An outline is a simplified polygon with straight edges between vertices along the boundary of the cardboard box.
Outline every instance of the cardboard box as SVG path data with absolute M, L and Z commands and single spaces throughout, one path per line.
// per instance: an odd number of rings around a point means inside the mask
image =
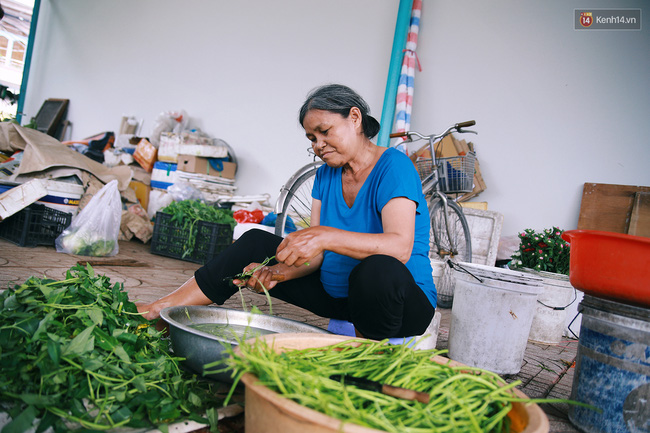
M 482 210 L 488 210 L 488 203 L 486 202 L 460 202 L 459 205 L 464 208 L 468 208 Z
M 138 144 L 134 152 L 133 156 L 135 161 L 143 168 L 148 172 L 151 173 L 153 169 L 154 164 L 157 159 L 157 149 L 148 140 L 143 138 Z
M 149 173 L 141 167 L 137 165 L 130 165 L 132 173 L 132 180 L 138 181 L 146 185 L 150 185 L 151 179 L 151 173 Z
M 481 173 L 478 157 L 475 162 L 475 170 L 473 182 L 474 187 L 472 191 L 464 194 L 458 198 L 457 202 L 464 202 L 470 200 L 478 195 L 482 192 L 486 190 L 486 185 Z
M 428 143 L 415 152 L 411 153 L 410 157 L 413 162 L 414 162 L 418 159 L 423 158 L 431 159 L 431 154 Z
M 231 179 L 235 179 L 236 163 L 220 161 L 223 169 L 219 171 L 212 166 L 208 158 L 192 155 L 178 155 L 178 164 L 177 169 L 185 172 L 203 174 Z
M 147 210 L 148 208 L 149 197 L 151 189 L 151 187 L 139 181 L 134 180 L 129 183 L 130 188 L 135 191 L 135 195 L 143 209 Z
M 438 143 L 434 145 L 435 147 L 436 157 L 441 158 L 452 157 L 459 156 L 459 153 L 457 149 L 456 144 L 454 144 L 454 138 L 452 134 L 450 134 L 445 137 Z

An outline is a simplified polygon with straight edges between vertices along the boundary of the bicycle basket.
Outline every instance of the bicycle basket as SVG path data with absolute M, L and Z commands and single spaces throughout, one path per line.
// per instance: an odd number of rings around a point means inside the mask
M 473 183 L 475 160 L 475 153 L 470 151 L 467 155 L 443 158 L 438 158 L 438 166 L 440 181 L 440 190 L 446 193 L 461 193 L 473 191 Z
M 432 173 L 433 163 L 432 158 L 418 158 L 416 161 L 416 167 L 422 181 L 428 176 Z

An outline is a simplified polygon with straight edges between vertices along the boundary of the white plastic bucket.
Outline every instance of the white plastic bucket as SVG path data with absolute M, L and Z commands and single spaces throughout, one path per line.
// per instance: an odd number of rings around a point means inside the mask
M 431 263 L 433 271 L 434 282 L 437 290 L 437 308 L 451 309 L 453 302 L 453 297 L 455 281 L 452 274 L 452 270 L 447 263 L 447 261 L 432 260 Z
M 432 274 L 435 286 L 438 288 L 440 284 L 440 280 L 443 274 L 444 268 L 444 266 L 447 264 L 443 261 L 434 259 L 430 259 L 432 270 Z
M 581 324 L 582 318 L 582 314 L 579 310 L 578 306 L 582 301 L 584 297 L 584 293 L 580 290 L 576 290 L 576 298 L 574 302 L 567 308 L 567 313 L 565 323 L 564 336 L 573 339 L 579 338 L 580 334 Z
M 460 263 L 460 269 L 455 265 L 453 275 L 456 280 L 449 335 L 449 358 L 468 365 L 492 371 L 498 374 L 515 374 L 520 371 L 534 314 L 537 298 L 542 289 L 542 279 L 533 275 L 506 269 L 466 263 Z
M 548 344 L 559 344 L 565 332 L 567 313 L 567 308 L 576 303 L 576 292 L 571 284 L 567 275 L 546 272 L 532 271 L 524 271 L 543 278 L 543 289 L 538 297 L 530 333 L 528 339 L 532 341 Z

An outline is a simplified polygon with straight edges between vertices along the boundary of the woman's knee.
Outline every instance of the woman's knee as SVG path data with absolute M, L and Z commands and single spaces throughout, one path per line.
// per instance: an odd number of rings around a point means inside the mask
M 392 298 L 403 284 L 406 278 L 412 278 L 406 266 L 394 257 L 385 255 L 372 255 L 362 260 L 352 271 L 349 278 L 350 297 L 384 297 L 388 295 Z
M 281 238 L 280 238 L 274 234 L 262 229 L 254 228 L 244 232 L 238 239 L 238 242 L 246 243 L 251 242 L 277 242 L 278 244 L 281 242 Z

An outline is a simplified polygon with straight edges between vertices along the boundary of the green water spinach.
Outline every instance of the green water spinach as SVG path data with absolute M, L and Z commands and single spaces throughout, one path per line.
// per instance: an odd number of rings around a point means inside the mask
M 222 209 L 209 205 L 198 200 L 183 200 L 170 203 L 160 211 L 172 215 L 172 222 L 175 222 L 185 230 L 189 230 L 189 236 L 183 247 L 183 258 L 189 256 L 194 250 L 197 234 L 197 225 L 198 221 L 212 222 L 218 224 L 229 224 L 233 229 L 236 224 L 232 211 L 227 209 Z
M 214 398 L 213 384 L 184 371 L 178 366 L 181 359 L 170 354 L 168 339 L 138 313 L 121 284 L 111 285 L 109 277 L 96 274 L 91 266 L 77 265 L 67 271 L 64 280 L 31 277 L 24 283 L 4 291 L 0 296 L 0 404 L 13 420 L 3 428 L 2 433 L 21 432 L 37 423 L 36 433 L 51 427 L 56 432 L 75 430 L 107 430 L 122 426 L 166 428 L 167 423 L 187 419 L 209 423 L 199 415 L 222 403 Z
M 230 347 L 227 362 L 234 380 L 233 388 L 245 373 L 255 374 L 259 383 L 300 404 L 342 421 L 393 433 L 445 433 L 449 432 L 500 433 L 510 432 L 511 420 L 508 415 L 514 402 L 529 403 L 553 402 L 559 403 L 584 404 L 560 399 L 525 399 L 513 393 L 512 389 L 522 382 L 507 383 L 495 373 L 462 365 L 456 366 L 431 360 L 444 352 L 433 350 L 415 350 L 403 345 L 390 345 L 388 341 L 352 340 L 324 347 L 278 352 L 264 339 L 241 341 L 236 352 Z M 430 403 L 405 400 L 344 384 L 329 377 L 347 374 L 430 394 Z M 213 364 L 204 367 L 209 371 L 220 366 Z

